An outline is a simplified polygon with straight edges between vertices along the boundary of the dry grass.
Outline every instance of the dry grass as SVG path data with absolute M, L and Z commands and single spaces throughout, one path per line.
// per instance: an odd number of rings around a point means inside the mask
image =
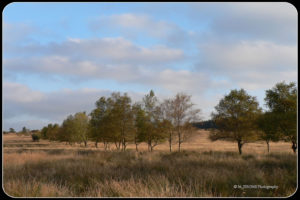
M 62 142 L 58 142 L 45 140 L 41 140 L 38 142 L 32 142 L 31 136 L 18 136 L 15 134 L 8 134 L 3 136 L 4 146 L 4 150 L 18 150 L 23 149 L 24 151 L 28 150 L 32 150 L 39 149 L 37 150 L 59 149 L 63 150 L 68 149 L 82 149 L 97 150 L 93 142 L 88 142 L 88 146 L 86 149 L 83 145 L 75 144 L 71 146 L 66 144 Z M 191 138 L 186 142 L 182 144 L 182 149 L 187 150 L 193 150 L 201 152 L 208 151 L 238 151 L 236 143 L 224 141 L 219 141 L 211 142 L 208 138 L 209 131 L 200 130 L 196 135 Z M 246 153 L 264 154 L 267 153 L 267 147 L 265 142 L 261 141 L 262 142 L 248 143 L 243 146 L 243 152 Z M 282 153 L 284 152 L 288 153 L 292 153 L 291 145 L 290 143 L 279 141 L 281 142 L 270 142 L 270 151 L 274 153 L 278 152 Z M 169 151 L 169 146 L 167 142 L 155 146 L 154 151 Z M 147 151 L 148 149 L 147 144 L 141 143 L 138 147 L 139 151 Z M 131 150 L 135 150 L 135 144 L 128 144 L 127 149 Z M 173 144 L 172 149 L 177 152 L 178 149 L 177 144 Z M 110 150 L 115 150 L 115 145 L 110 143 Z M 99 149 L 103 149 L 103 143 L 98 144 Z
M 206 131 L 202 131 L 195 138 L 183 145 L 184 152 L 168 152 L 168 144 L 159 144 L 151 154 L 144 143 L 139 146 L 140 152 L 135 152 L 135 145 L 129 145 L 128 151 L 124 152 L 113 151 L 113 144 L 110 151 L 104 152 L 101 144 L 97 150 L 91 141 L 87 149 L 77 144 L 72 146 L 57 142 L 51 142 L 43 140 L 39 142 L 32 142 L 30 136 L 3 135 L 4 146 L 3 163 L 3 173 L 4 189 L 7 194 L 16 197 L 120 197 L 203 197 L 220 196 L 224 197 L 249 196 L 285 197 L 291 195 L 297 187 L 297 157 L 292 153 L 289 143 L 280 142 L 271 144 L 271 154 L 266 154 L 266 147 L 264 143 L 245 144 L 243 156 L 238 155 L 236 144 L 228 142 L 209 142 Z M 279 189 L 236 189 L 232 187 L 237 184 L 242 185 L 266 185 L 270 186 L 277 185 Z

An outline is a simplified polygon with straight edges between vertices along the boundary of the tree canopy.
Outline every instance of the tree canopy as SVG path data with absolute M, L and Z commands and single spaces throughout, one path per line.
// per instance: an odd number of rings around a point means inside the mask
M 275 85 L 272 89 L 266 91 L 266 95 L 265 100 L 268 108 L 274 118 L 274 123 L 278 128 L 278 129 L 282 134 L 283 139 L 292 143 L 292 148 L 294 152 L 296 152 L 297 146 L 297 89 L 295 83 L 292 82 L 288 84 L 284 82 L 280 82 Z
M 240 154 L 242 154 L 242 146 L 246 143 L 254 140 L 255 138 L 256 125 L 255 121 L 260 113 L 261 113 L 261 109 L 255 97 L 249 96 L 243 88 L 239 90 L 231 90 L 231 92 L 223 98 L 215 108 L 216 112 L 212 112 L 212 117 L 218 129 L 211 132 L 210 137 L 211 141 L 220 140 L 225 140 L 236 141 L 238 144 L 238 149 Z

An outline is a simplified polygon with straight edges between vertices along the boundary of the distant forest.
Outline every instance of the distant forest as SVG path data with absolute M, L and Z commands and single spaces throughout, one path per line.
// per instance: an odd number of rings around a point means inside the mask
M 207 120 L 205 121 L 193 123 L 193 126 L 200 129 L 206 129 L 204 130 L 211 129 L 217 129 L 217 127 L 213 120 Z

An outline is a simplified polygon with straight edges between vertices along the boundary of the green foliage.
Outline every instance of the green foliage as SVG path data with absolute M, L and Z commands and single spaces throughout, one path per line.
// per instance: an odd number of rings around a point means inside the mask
M 286 84 L 285 82 L 281 82 L 274 85 L 276 86 L 271 89 L 266 91 L 266 95 L 265 99 L 267 107 L 273 112 L 283 113 L 288 112 L 295 112 L 297 108 L 297 89 L 295 83 L 291 82 L 292 83 Z
M 96 107 L 90 114 L 91 117 L 89 129 L 89 136 L 96 142 L 102 141 L 104 145 L 110 142 L 115 143 L 117 149 L 125 150 L 126 146 L 128 142 L 134 142 L 136 145 L 136 150 L 139 143 L 144 142 L 148 144 L 150 150 L 152 151 L 155 146 L 165 138 L 163 134 L 164 132 L 161 125 L 162 121 L 159 108 L 158 101 L 153 91 L 149 91 L 151 92 L 145 96 L 141 105 L 137 103 L 132 106 L 130 96 L 129 98 L 125 92 L 124 96 L 119 93 L 112 93 L 109 98 L 101 97 L 96 103 Z
M 141 104 L 135 104 L 133 107 L 134 112 L 135 124 L 136 131 L 135 132 L 135 136 L 134 140 L 135 144 L 138 144 L 142 142 L 146 141 L 145 137 L 147 133 L 148 127 L 150 126 L 149 121 L 151 120 L 147 119 L 147 118 L 145 110 L 142 109 Z
M 277 141 L 280 139 L 280 134 L 278 131 L 278 124 L 276 123 L 278 119 L 277 118 L 278 116 L 273 113 L 269 112 L 266 112 L 262 114 L 257 118 L 257 125 L 259 130 L 261 130 L 258 135 L 259 137 L 259 139 L 261 139 L 267 142 L 272 141 L 276 142 Z
M 46 126 L 42 128 L 41 131 L 41 138 L 46 139 L 47 139 L 47 134 L 48 126 L 47 128 Z
M 284 82 L 280 82 L 275 85 L 272 89 L 266 91 L 266 96 L 265 98 L 266 104 L 272 114 L 274 122 L 278 128 L 278 129 L 282 134 L 282 138 L 286 141 L 292 142 L 292 148 L 294 152 L 296 152 L 297 146 L 297 89 L 295 83 L 292 82 L 288 84 Z
M 15 129 L 11 128 L 9 130 L 10 133 L 15 133 L 16 132 Z
M 108 100 L 110 106 L 109 107 L 109 116 L 111 119 L 110 123 L 112 123 L 112 129 L 114 133 L 114 137 L 115 143 L 121 143 L 122 147 L 122 150 L 125 151 L 128 141 L 132 141 L 134 137 L 134 130 L 135 132 L 134 123 L 133 112 L 132 110 L 131 99 L 125 92 L 123 96 L 121 96 L 119 92 L 117 93 L 112 93 L 110 98 Z
M 210 138 L 212 141 L 219 140 L 226 140 L 235 141 L 238 143 L 238 147 L 240 154 L 242 153 L 241 149 L 243 144 L 247 142 L 254 141 L 255 139 L 256 126 L 256 122 L 257 118 L 261 112 L 261 110 L 255 97 L 248 95 L 244 89 L 239 90 L 231 90 L 231 92 L 223 98 L 215 108 L 217 112 L 212 114 L 212 118 L 216 124 L 219 129 L 211 131 Z
M 61 141 L 69 142 L 71 144 L 75 142 L 76 142 L 76 136 L 75 132 L 74 117 L 73 115 L 69 115 L 63 122 L 61 126 L 61 133 L 59 139 Z
M 50 140 L 57 140 L 59 136 L 58 137 L 59 132 L 59 128 L 60 128 L 58 124 L 53 124 L 55 125 L 50 124 L 50 127 L 48 124 L 47 134 L 47 138 Z
M 64 120 L 62 124 L 61 129 L 58 129 L 59 137 L 57 138 L 61 141 L 69 142 L 71 144 L 75 142 L 80 142 L 78 143 L 84 142 L 85 146 L 87 146 L 87 144 L 89 133 L 89 121 L 88 117 L 85 112 L 79 112 L 74 115 L 70 115 Z
M 35 142 L 39 141 L 40 137 L 40 135 L 36 133 L 35 133 L 30 136 L 32 136 L 32 140 Z
M 106 98 L 105 97 L 101 97 L 95 104 L 96 104 L 96 108 L 90 113 L 90 117 L 91 117 L 89 125 L 89 134 L 88 134 L 91 139 L 97 143 L 98 142 L 107 142 L 111 140 L 110 136 L 109 138 L 109 133 L 113 132 L 113 130 L 110 121 L 111 121 L 109 113 L 109 106 Z
M 40 132 L 42 140 L 43 139 L 55 140 L 59 140 L 59 138 L 60 128 L 58 124 L 50 124 L 52 123 L 48 124 L 48 126 L 43 127 Z
M 119 93 L 112 93 L 109 98 L 101 97 L 96 103 L 96 108 L 90 114 L 91 118 L 90 125 L 90 134 L 92 139 L 97 142 L 100 141 L 104 142 L 105 144 L 109 142 L 114 142 L 118 149 L 122 147 L 124 151 L 128 142 L 133 140 L 134 136 L 135 127 L 134 126 L 134 116 L 131 103 L 131 99 L 125 92 L 124 96 Z
M 29 132 L 31 130 L 27 129 L 25 126 L 23 127 L 21 132 L 25 134 Z
M 148 151 L 152 151 L 154 147 L 165 139 L 164 130 L 162 124 L 161 113 L 160 108 L 158 104 L 158 100 L 153 91 L 151 90 L 143 99 L 143 103 L 137 114 L 137 118 L 136 127 L 137 125 L 138 138 L 139 140 L 147 143 L 148 145 Z
M 78 112 L 80 113 L 76 113 L 74 117 L 74 126 L 76 137 L 76 141 L 79 142 L 84 142 L 85 146 L 87 146 L 89 126 L 89 121 L 88 117 L 85 112 Z

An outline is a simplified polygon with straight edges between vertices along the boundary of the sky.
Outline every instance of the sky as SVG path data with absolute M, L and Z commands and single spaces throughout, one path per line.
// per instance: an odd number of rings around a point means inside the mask
M 2 79 L 3 131 L 12 128 L 18 131 L 24 126 L 30 129 L 40 129 L 50 123 L 61 123 L 68 115 L 84 111 L 88 113 L 95 108 L 95 103 L 102 95 L 107 97 L 113 92 L 127 92 L 134 102 L 141 100 L 152 88 L 160 101 L 174 97 L 179 91 L 191 95 L 196 108 L 201 109 L 201 119 L 208 120 L 220 100 L 233 89 L 244 89 L 251 95 L 256 97 L 261 107 L 264 108 L 265 91 L 272 88 L 277 82 L 297 82 L 298 51 L 297 40 L 297 28 L 298 12 L 292 4 L 282 2 L 230 3 L 221 2 L 207 3 L 200 2 L 180 3 L 136 3 L 132 2 L 122 3 L 54 3 L 19 2 L 7 4 L 2 13 L 3 46 Z

